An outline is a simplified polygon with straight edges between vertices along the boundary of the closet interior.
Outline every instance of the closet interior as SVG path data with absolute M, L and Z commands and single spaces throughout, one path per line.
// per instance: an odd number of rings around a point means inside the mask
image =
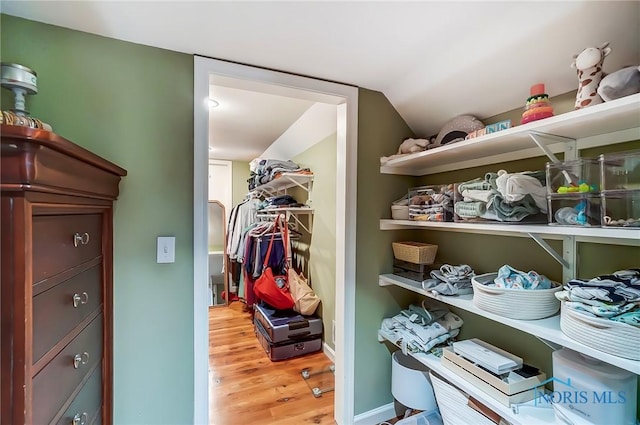
M 335 297 L 336 135 L 336 106 L 288 98 L 284 100 L 272 94 L 248 92 L 239 89 L 234 81 L 215 78 L 226 88 L 212 84 L 210 95 L 220 101 L 221 107 L 210 110 L 209 209 L 209 229 L 210 347 L 225 346 L 231 335 L 236 335 L 238 347 L 242 346 L 242 362 L 251 357 L 253 370 L 247 372 L 258 380 L 270 380 L 284 366 L 296 369 L 295 381 L 303 388 L 305 396 L 319 403 L 333 405 L 334 375 L 332 333 Z M 225 374 L 226 367 L 217 365 L 215 354 L 210 361 L 210 375 L 228 383 L 233 377 Z M 252 333 L 248 336 L 246 322 L 241 329 L 236 322 L 226 333 L 220 330 L 226 317 L 231 316 L 250 323 Z M 284 378 L 276 380 L 293 399 L 296 389 Z M 217 401 L 211 401 L 210 414 L 221 414 L 224 409 Z M 245 111 L 241 119 L 233 119 L 228 115 L 232 109 Z M 285 295 L 284 305 L 269 297 L 274 292 Z M 258 143 L 248 143 L 252 139 L 263 139 L 260 151 L 251 151 Z M 242 104 L 225 111 L 224 105 L 233 105 L 234 100 Z M 216 394 L 223 390 L 224 382 L 211 392 Z M 232 144 L 227 141 L 232 137 L 239 142 Z M 234 350 L 228 359 L 237 357 Z M 315 235 L 316 225 L 322 231 Z M 250 121 L 256 127 L 246 126 Z

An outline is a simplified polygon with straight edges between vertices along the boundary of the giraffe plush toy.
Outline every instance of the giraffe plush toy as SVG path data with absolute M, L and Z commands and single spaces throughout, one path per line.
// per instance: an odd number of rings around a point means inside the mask
M 597 91 L 599 85 L 604 75 L 602 68 L 605 57 L 611 53 L 611 49 L 608 42 L 599 47 L 588 47 L 579 54 L 573 56 L 572 68 L 576 68 L 579 82 L 575 105 L 575 109 L 579 109 L 604 102 Z

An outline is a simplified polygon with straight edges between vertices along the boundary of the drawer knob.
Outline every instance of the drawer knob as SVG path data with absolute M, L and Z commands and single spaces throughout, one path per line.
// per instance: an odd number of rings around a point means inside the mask
M 87 292 L 82 292 L 82 294 L 77 294 L 76 292 L 73 296 L 73 305 L 76 309 L 79 305 L 87 303 L 89 298 Z
M 74 241 L 74 247 L 78 247 L 80 245 L 86 245 L 88 244 L 90 239 L 90 235 L 86 232 L 82 234 L 78 233 L 74 233 L 73 243 Z
M 80 365 L 85 365 L 87 364 L 90 357 L 88 352 L 85 351 L 84 353 L 80 354 L 76 354 L 73 359 L 73 365 L 75 369 L 79 369 Z
M 73 418 L 72 425 L 84 425 L 88 422 L 87 421 L 88 416 L 86 412 L 81 413 L 83 414 L 77 413 Z

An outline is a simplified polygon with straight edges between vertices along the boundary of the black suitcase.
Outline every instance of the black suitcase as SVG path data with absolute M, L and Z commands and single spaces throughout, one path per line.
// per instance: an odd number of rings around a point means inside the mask
M 309 337 L 313 336 L 321 338 L 323 329 L 322 320 L 316 316 L 303 316 L 291 310 L 276 310 L 269 306 L 262 303 L 254 305 L 255 309 L 254 319 L 261 324 L 271 342 L 275 343 Z
M 318 351 L 322 348 L 322 334 L 301 337 L 296 339 L 286 340 L 276 343 L 272 342 L 260 321 L 254 318 L 255 332 L 257 338 L 271 361 L 278 361 L 300 356 Z

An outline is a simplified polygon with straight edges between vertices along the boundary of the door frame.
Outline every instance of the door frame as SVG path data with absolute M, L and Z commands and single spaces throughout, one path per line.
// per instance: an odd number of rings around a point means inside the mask
M 272 85 L 278 89 L 296 91 L 297 95 L 310 100 L 337 105 L 338 116 L 337 125 L 336 225 L 336 237 L 335 370 L 334 416 L 338 425 L 346 425 L 354 422 L 355 316 L 355 302 L 357 149 L 358 97 L 359 88 L 296 75 L 194 55 L 194 268 L 194 424 L 209 424 L 208 365 L 209 343 L 208 339 L 207 266 L 207 197 L 209 112 L 206 106 L 209 95 L 210 76 L 217 75 Z

